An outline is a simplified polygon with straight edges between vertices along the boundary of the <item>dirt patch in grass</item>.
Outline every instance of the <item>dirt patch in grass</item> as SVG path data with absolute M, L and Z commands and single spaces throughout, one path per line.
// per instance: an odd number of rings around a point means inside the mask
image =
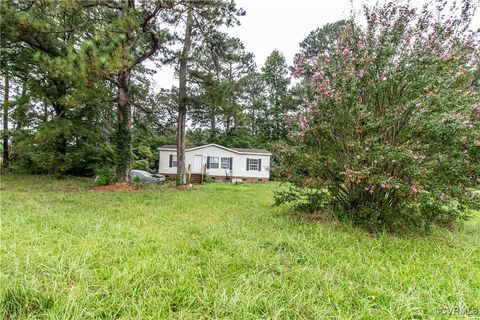
M 182 185 L 181 185 L 176 188 L 181 189 L 191 189 L 193 188 L 193 184 L 191 182 L 190 184 Z
M 94 187 L 89 189 L 90 192 L 120 192 L 131 191 L 135 191 L 139 189 L 139 187 L 133 184 L 125 182 L 118 182 L 116 183 L 111 185 L 99 186 Z

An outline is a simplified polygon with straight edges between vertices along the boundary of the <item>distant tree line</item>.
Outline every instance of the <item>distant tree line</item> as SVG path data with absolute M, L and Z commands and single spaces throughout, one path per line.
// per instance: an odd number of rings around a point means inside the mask
M 133 0 L 103 1 L 38 1 L 21 0 L 1 2 L 1 47 L 3 168 L 19 172 L 88 175 L 104 172 L 114 173 L 117 181 L 127 181 L 132 167 L 154 171 L 156 166 L 158 146 L 165 143 L 177 144 L 179 149 L 179 183 L 184 185 L 186 169 L 182 164 L 185 144 L 219 143 L 228 146 L 274 148 L 277 143 L 286 140 L 296 125 L 289 117 L 302 101 L 304 92 L 301 85 L 291 83 L 291 70 L 281 52 L 274 50 L 260 69 L 255 65 L 253 54 L 246 51 L 241 40 L 219 30 L 223 26 L 235 26 L 245 12 L 230 0 L 200 1 L 137 1 Z M 170 89 L 156 89 L 151 79 L 167 65 L 174 65 L 178 84 Z M 315 50 L 316 43 L 305 41 L 301 50 Z

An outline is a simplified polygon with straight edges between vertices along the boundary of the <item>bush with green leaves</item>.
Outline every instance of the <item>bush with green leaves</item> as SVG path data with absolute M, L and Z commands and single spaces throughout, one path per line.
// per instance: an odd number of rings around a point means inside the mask
M 429 227 L 433 223 L 451 223 L 465 218 L 469 209 L 478 208 L 479 203 L 474 193 L 480 182 L 480 103 L 479 92 L 474 88 L 475 73 L 479 65 L 479 33 L 468 31 L 475 8 L 473 1 L 461 7 L 447 7 L 440 1 L 433 7 L 412 8 L 409 4 L 396 2 L 364 9 L 364 20 L 354 18 L 342 28 L 330 49 L 323 51 L 315 58 L 299 59 L 293 75 L 305 79 L 314 98 L 307 106 L 301 108 L 296 116 L 299 130 L 292 138 L 293 143 L 279 147 L 276 153 L 281 163 L 278 170 L 286 180 L 302 188 L 328 191 L 330 199 L 324 206 L 340 218 L 376 228 Z
M 97 170 L 97 174 L 95 180 L 95 184 L 98 186 L 108 185 L 112 184 L 116 181 L 115 176 L 115 172 L 113 167 L 104 167 Z
M 291 184 L 288 188 L 277 190 L 274 195 L 274 205 L 279 206 L 287 203 L 293 205 L 294 209 L 301 212 L 310 213 L 314 213 L 320 210 L 326 209 L 330 203 L 330 198 L 327 191 L 325 190 L 313 188 L 300 188 Z

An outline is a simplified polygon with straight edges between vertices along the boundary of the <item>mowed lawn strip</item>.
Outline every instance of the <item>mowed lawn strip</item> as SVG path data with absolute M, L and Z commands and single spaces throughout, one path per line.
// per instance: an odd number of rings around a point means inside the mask
M 131 192 L 91 192 L 92 180 L 70 178 L 62 180 L 38 176 L 4 175 L 1 180 L 1 239 L 0 318 L 104 319 L 329 319 L 372 319 L 449 318 L 445 311 L 480 313 L 480 220 L 477 214 L 457 231 L 435 230 L 431 235 L 414 237 L 383 234 L 373 235 L 345 225 L 312 223 L 291 214 L 288 208 L 273 208 L 273 192 L 280 183 L 234 184 L 214 183 L 183 190 L 168 187 L 146 188 Z

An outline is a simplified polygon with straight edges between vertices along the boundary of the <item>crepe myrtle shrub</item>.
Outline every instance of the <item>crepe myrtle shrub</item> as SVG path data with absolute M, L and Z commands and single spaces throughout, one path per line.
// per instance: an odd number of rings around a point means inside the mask
M 474 73 L 479 64 L 479 31 L 470 31 L 469 25 L 475 9 L 474 2 L 465 2 L 460 6 L 447 6 L 442 2 L 415 9 L 408 4 L 397 1 L 362 9 L 361 19 L 355 16 L 340 32 L 331 50 L 323 52 L 313 59 L 299 59 L 293 76 L 303 77 L 314 94 L 312 101 L 297 112 L 294 119 L 300 129 L 291 138 L 292 144 L 280 146 L 276 153 L 280 160 L 279 171 L 285 180 L 305 190 L 321 190 L 319 196 L 324 197 L 328 193 L 329 201 L 313 200 L 318 209 L 328 209 L 339 218 L 370 227 L 395 230 L 405 227 L 429 228 L 433 224 L 450 225 L 457 221 L 468 217 L 469 210 L 479 207 L 479 198 L 474 195 L 480 184 L 480 108 L 479 93 L 473 87 Z M 283 190 L 276 203 L 292 202 Z

